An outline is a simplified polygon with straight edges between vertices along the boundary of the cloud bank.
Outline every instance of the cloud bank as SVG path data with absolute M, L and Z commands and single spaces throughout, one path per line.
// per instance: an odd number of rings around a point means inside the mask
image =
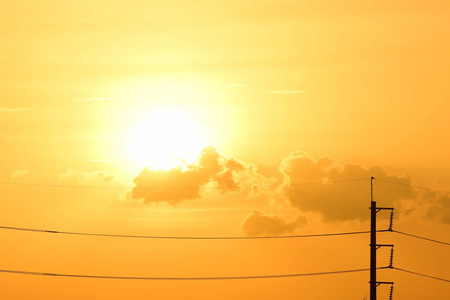
M 138 176 L 133 180 L 136 185 L 131 193 L 131 197 L 135 199 L 143 199 L 144 204 L 163 202 L 167 202 L 173 205 L 183 200 L 195 199 L 210 193 L 215 193 L 222 194 L 240 190 L 242 187 L 257 184 L 266 180 L 257 170 L 255 166 L 239 161 L 232 157 L 221 156 L 214 147 L 206 147 L 200 154 L 199 159 L 195 163 L 182 166 L 169 170 L 153 170 L 149 168 L 144 168 Z
M 450 195 L 448 194 L 436 192 L 427 192 L 422 196 L 429 204 L 425 218 L 434 220 L 450 225 Z
M 317 222 L 333 223 L 346 222 L 365 222 L 369 220 L 370 192 L 370 177 L 375 177 L 381 181 L 375 181 L 374 198 L 380 206 L 393 207 L 403 212 L 396 215 L 406 217 L 413 214 L 417 217 L 418 211 L 425 211 L 422 217 L 436 220 L 450 225 L 450 197 L 431 193 L 427 196 L 430 200 L 425 204 L 426 210 L 413 210 L 425 197 L 410 186 L 412 182 L 409 177 L 391 173 L 381 166 L 366 166 L 342 163 L 329 157 L 315 158 L 304 152 L 294 152 L 284 159 L 279 167 L 282 177 L 281 181 L 261 175 L 256 166 L 240 161 L 235 158 L 221 155 L 212 147 L 207 147 L 200 154 L 196 162 L 168 170 L 153 170 L 145 167 L 134 180 L 135 186 L 128 195 L 128 200 L 143 204 L 160 203 L 167 203 L 174 206 L 183 201 L 201 199 L 198 203 L 206 204 L 211 199 L 230 199 L 243 198 L 231 204 L 248 211 L 247 216 L 241 222 L 241 229 L 245 235 L 254 236 L 282 235 L 292 233 L 307 226 L 312 226 Z M 401 185 L 382 182 L 381 179 L 395 182 Z M 235 196 L 225 194 L 236 192 Z M 389 216 L 382 214 L 380 218 Z M 211 205 L 217 202 L 211 201 Z
M 285 220 L 285 218 L 277 216 L 270 216 L 265 214 L 259 210 L 254 210 L 251 214 L 246 217 L 242 224 L 242 229 L 247 236 L 261 236 L 282 235 L 288 233 L 292 233 L 295 229 L 303 227 L 307 224 L 306 217 L 298 216 L 296 220 L 289 222 Z
M 362 166 L 349 164 L 341 164 L 330 158 L 324 157 L 316 159 L 303 152 L 294 152 L 281 163 L 280 170 L 285 176 L 285 182 L 288 186 L 285 191 L 291 205 L 304 212 L 319 212 L 325 222 L 355 220 L 366 220 L 369 216 L 368 211 L 370 195 L 369 180 L 371 176 L 393 181 L 407 185 L 411 183 L 410 179 L 393 174 L 378 165 L 366 168 Z M 375 199 L 388 206 L 392 206 L 396 200 L 408 199 L 413 197 L 412 187 L 406 187 L 399 189 L 388 189 L 381 186 L 376 189 Z M 304 185 L 294 185 L 298 183 L 312 183 L 321 182 L 320 184 Z M 363 181 L 338 182 L 354 179 L 368 179 Z

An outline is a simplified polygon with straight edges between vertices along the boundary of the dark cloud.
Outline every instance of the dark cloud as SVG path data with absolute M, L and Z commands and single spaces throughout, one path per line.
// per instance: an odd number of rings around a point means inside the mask
M 231 190 L 235 190 L 239 188 L 238 183 L 234 181 L 234 178 L 233 171 L 229 170 L 228 170 L 216 175 L 213 179 L 217 182 L 217 186 L 221 187 L 225 187 L 223 188 L 219 188 L 219 192 L 223 194 L 224 193 Z
M 198 168 L 190 167 L 185 171 L 180 167 L 168 171 L 162 170 L 152 170 L 145 168 L 134 180 L 136 185 L 132 192 L 132 197 L 138 199 L 143 198 L 145 202 L 163 202 L 165 201 L 173 204 L 184 199 L 190 199 L 199 197 L 199 190 L 200 186 L 208 181 L 208 178 L 205 173 L 200 171 Z
M 437 221 L 450 225 L 450 195 L 441 195 L 437 194 L 432 196 L 432 193 L 425 193 L 424 198 L 427 199 L 434 198 L 426 213 L 425 217 Z
M 136 185 L 132 192 L 132 197 L 138 199 L 143 198 L 145 202 L 167 202 L 174 204 L 182 200 L 197 198 L 200 196 L 200 187 L 205 184 L 218 174 L 221 168 L 219 162 L 220 156 L 214 148 L 208 147 L 203 150 L 197 163 L 195 164 L 174 168 L 170 170 L 152 170 L 148 168 L 144 168 L 139 175 L 134 180 Z
M 276 216 L 269 216 L 265 214 L 259 210 L 255 210 L 242 222 L 242 229 L 247 236 L 260 236 L 281 235 L 285 233 L 289 233 L 293 232 L 296 228 L 300 228 L 307 224 L 306 218 L 299 216 L 295 221 L 287 222 L 284 218 Z
M 316 212 L 322 215 L 324 221 L 341 221 L 358 219 L 363 220 L 369 217 L 368 208 L 370 204 L 370 183 L 369 179 L 371 176 L 404 184 L 411 184 L 410 179 L 391 174 L 382 167 L 374 166 L 367 168 L 358 165 L 340 164 L 333 160 L 326 157 L 315 159 L 303 152 L 295 152 L 285 159 L 280 166 L 280 170 L 285 176 L 285 182 L 292 184 L 285 190 L 291 205 L 305 212 Z M 413 194 L 412 189 L 406 186 L 396 186 L 383 184 L 379 181 L 375 187 L 375 200 L 382 206 L 392 206 L 396 200 L 412 198 Z M 336 183 L 332 181 L 339 181 L 364 178 L 368 180 Z M 321 184 L 303 185 L 294 185 L 304 183 L 312 183 L 319 182 Z
M 217 188 L 217 191 L 222 194 L 227 192 L 239 190 L 242 186 L 257 183 L 263 176 L 257 173 L 257 168 L 239 161 L 234 158 L 222 156 L 212 147 L 206 147 L 200 154 L 199 158 L 196 163 L 168 170 L 152 170 L 148 168 L 143 169 L 139 175 L 134 180 L 136 185 L 131 194 L 132 198 L 139 199 L 144 199 L 144 203 L 157 202 L 167 202 L 171 204 L 175 204 L 180 201 L 189 199 L 193 199 L 201 197 L 202 188 L 208 184 L 209 187 Z

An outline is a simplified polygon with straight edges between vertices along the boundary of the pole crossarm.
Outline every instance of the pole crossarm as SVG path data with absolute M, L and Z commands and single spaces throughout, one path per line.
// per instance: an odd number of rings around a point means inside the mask
M 392 244 L 376 244 L 376 249 L 378 249 L 382 247 L 394 247 L 394 245 Z
M 377 207 L 376 210 L 377 213 L 382 210 L 389 210 L 393 211 L 394 209 L 395 208 L 381 207 Z
M 378 286 L 382 284 L 387 284 L 392 285 L 395 283 L 393 282 L 377 282 L 376 285 Z

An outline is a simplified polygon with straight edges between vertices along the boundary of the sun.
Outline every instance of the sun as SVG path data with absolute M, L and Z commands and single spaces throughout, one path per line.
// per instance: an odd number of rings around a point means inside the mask
M 142 114 L 130 130 L 125 142 L 127 156 L 139 167 L 148 167 L 155 170 L 168 170 L 178 166 L 182 166 L 193 162 L 205 146 L 207 146 L 204 132 L 190 112 L 184 109 L 173 107 L 161 107 Z

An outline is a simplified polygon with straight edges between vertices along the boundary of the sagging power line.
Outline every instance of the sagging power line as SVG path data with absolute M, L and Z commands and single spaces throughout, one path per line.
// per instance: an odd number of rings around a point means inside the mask
M 393 269 L 408 273 L 420 276 L 425 277 L 432 279 L 433 279 L 446 282 L 450 282 L 450 280 L 438 277 L 428 275 L 416 272 L 411 271 L 396 267 L 393 267 Z
M 432 191 L 441 193 L 445 193 L 450 194 L 450 191 L 446 191 L 429 188 L 416 185 L 402 183 L 388 180 L 377 178 L 373 178 L 379 181 L 385 182 L 398 185 L 406 186 L 410 187 L 415 188 Z
M 392 232 L 408 236 L 415 238 L 424 240 L 428 241 L 445 245 L 450 245 L 450 243 L 449 242 L 445 242 L 433 239 L 420 236 L 408 233 L 395 230 L 391 230 Z
M 61 234 L 70 235 L 93 236 L 103 237 L 124 238 L 158 239 L 167 239 L 208 240 L 233 240 L 256 239 L 275 239 L 298 238 L 320 237 L 333 236 L 354 235 L 363 234 L 367 234 L 371 231 L 358 231 L 348 232 L 332 233 L 314 234 L 300 235 L 278 236 L 163 236 L 141 235 L 132 235 L 114 234 L 92 233 L 76 232 L 64 231 L 48 230 L 16 227 L 4 226 L 0 226 L 0 229 L 33 232 L 44 233 Z M 379 230 L 379 232 L 384 232 L 388 230 Z
M 392 299 L 393 282 L 376 281 L 376 277 L 373 273 L 380 269 L 391 269 L 446 282 L 450 282 L 450 280 L 439 277 L 424 274 L 399 268 L 393 266 L 393 245 L 380 244 L 376 244 L 376 233 L 381 232 L 392 232 L 428 241 L 445 245 L 450 245 L 449 243 L 395 230 L 393 230 L 393 208 L 389 208 L 377 207 L 373 199 L 373 184 L 374 176 L 371 179 L 371 231 L 361 231 L 302 235 L 278 236 L 246 237 L 209 237 L 205 236 L 201 237 L 189 236 L 159 236 L 92 233 L 49 230 L 6 226 L 0 226 L 0 229 L 34 232 L 59 234 L 110 237 L 133 238 L 162 239 L 206 239 L 210 240 L 217 239 L 225 240 L 252 239 L 271 239 L 294 238 L 320 237 L 364 234 L 371 233 L 371 268 L 310 273 L 283 274 L 267 275 L 242 276 L 192 277 L 147 277 L 96 275 L 61 273 L 53 273 L 13 270 L 0 269 L 0 273 L 47 276 L 56 277 L 90 278 L 97 279 L 150 280 L 224 280 L 257 279 L 282 278 L 319 275 L 340 274 L 367 271 L 371 270 L 371 299 L 376 300 L 376 291 L 373 298 L 372 287 L 376 287 L 381 284 L 391 284 L 391 291 L 389 299 Z M 390 224 L 389 229 L 383 230 L 376 230 L 374 214 L 384 209 L 391 210 Z M 376 267 L 376 255 L 373 255 L 377 249 L 385 246 L 391 247 L 390 265 L 386 267 Z M 18 184 L 21 185 L 29 185 L 50 187 L 91 188 L 131 188 L 129 187 L 106 187 L 84 186 L 71 186 L 28 184 Z M 291 185 L 305 185 L 335 183 L 368 180 L 366 179 L 352 179 L 339 181 L 290 184 Z M 407 184 L 399 183 L 386 180 L 380 180 L 388 182 L 413 187 L 424 188 Z M 173 189 L 171 188 L 150 188 L 141 188 L 142 189 Z M 425 188 L 424 189 L 447 193 L 446 191 L 442 191 Z M 215 187 L 218 188 L 237 188 L 235 187 Z M 278 185 L 259 185 L 261 186 L 280 186 Z M 172 188 L 175 189 L 191 189 L 189 188 Z M 10 184 L 1 181 L 0 184 Z M 253 187 L 257 187 L 258 185 L 253 185 Z
M 0 230 L 10 230 L 31 232 L 59 234 L 70 235 L 91 236 L 119 238 L 128 238 L 151 239 L 180 239 L 193 240 L 197 239 L 202 240 L 238 240 L 261 239 L 280 239 L 301 238 L 318 237 L 337 236 L 352 235 L 367 234 L 371 231 L 362 231 L 342 232 L 332 233 L 312 234 L 298 235 L 276 236 L 166 236 L 144 235 L 111 234 L 99 233 L 93 233 L 70 231 L 65 231 L 41 229 L 6 226 L 0 226 Z M 392 232 L 416 238 L 445 245 L 450 245 L 450 243 L 399 231 L 390 229 L 386 229 L 384 230 L 376 230 L 380 233 L 385 232 Z
M 147 187 L 125 186 L 103 186 L 81 185 L 74 185 L 52 184 L 31 183 L 7 182 L 0 182 L 0 185 L 8 185 L 38 187 L 61 188 L 70 188 L 93 189 L 117 189 L 122 190 L 126 189 L 149 190 L 183 190 L 198 189 L 198 187 Z M 369 178 L 362 178 L 343 180 L 333 180 L 313 182 L 297 183 L 291 183 L 287 184 L 283 183 L 277 184 L 260 184 L 241 186 L 218 186 L 212 187 L 218 189 L 236 189 L 241 188 L 264 187 L 292 186 L 313 185 L 329 184 L 361 181 L 368 181 L 372 178 L 368 177 Z M 374 178 L 375 180 L 389 183 L 399 185 L 432 191 L 441 193 L 445 193 L 450 194 L 450 191 L 439 190 L 416 185 L 415 185 L 387 180 L 386 179 Z
M 345 270 L 321 272 L 307 273 L 282 274 L 268 275 L 241 276 L 207 277 L 153 277 L 131 276 L 121 276 L 99 275 L 75 274 L 58 273 L 38 272 L 14 270 L 0 269 L 0 273 L 4 273 L 26 275 L 44 276 L 53 277 L 85 278 L 88 279 L 107 279 L 130 280 L 143 280 L 190 281 L 203 280 L 201 281 L 212 280 L 237 280 L 260 279 L 272 279 L 281 278 L 298 277 L 313 276 L 328 275 L 352 273 L 368 271 L 371 269 L 368 268 L 364 269 L 359 269 Z M 388 269 L 392 269 L 428 278 L 445 282 L 450 282 L 450 280 L 434 276 L 424 274 L 396 267 L 392 267 L 378 267 L 377 270 Z
M 210 280 L 235 280 L 258 279 L 267 279 L 282 278 L 297 277 L 310 276 L 327 275 L 351 273 L 367 271 L 370 269 L 361 269 L 345 270 L 321 272 L 309 273 L 280 274 L 272 275 L 239 276 L 211 277 L 151 277 L 129 276 L 120 276 L 98 275 L 65 274 L 59 273 L 34 272 L 30 271 L 26 271 L 8 270 L 0 269 L 0 272 L 5 273 L 28 275 L 59 277 L 84 278 L 97 279 L 107 279 L 130 280 L 160 280 L 183 281 Z M 378 269 L 384 269 L 387 267 L 381 267 Z
M 93 189 L 117 189 L 122 190 L 126 189 L 147 190 L 197 190 L 199 187 L 148 187 L 126 186 L 101 186 L 79 185 L 65 185 L 51 184 L 29 183 L 4 182 L 0 182 L 0 185 L 7 185 L 24 186 L 37 187 L 60 188 L 70 188 Z M 358 178 L 360 179 L 337 180 L 333 180 L 316 182 L 294 183 L 284 184 L 286 183 L 274 184 L 259 184 L 240 186 L 215 186 L 211 189 L 235 189 L 244 188 L 267 187 L 290 186 L 317 185 L 341 183 L 361 181 L 367 181 L 371 178 Z

